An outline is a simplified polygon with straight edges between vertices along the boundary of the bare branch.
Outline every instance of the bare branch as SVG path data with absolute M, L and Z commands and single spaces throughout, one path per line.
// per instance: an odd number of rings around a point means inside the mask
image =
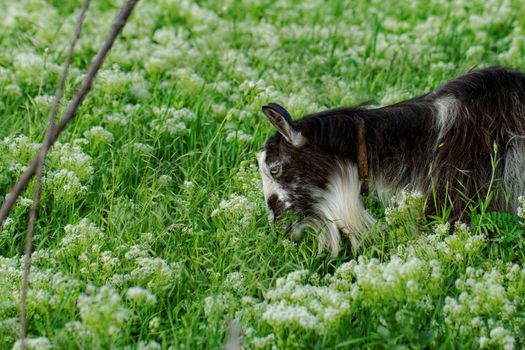
M 56 90 L 54 102 L 48 118 L 48 124 L 45 138 L 42 149 L 40 149 L 36 159 L 35 184 L 32 207 L 31 209 L 26 238 L 21 291 L 20 312 L 20 348 L 24 350 L 27 331 L 27 298 L 28 280 L 30 271 L 32 248 L 36 222 L 38 214 L 42 183 L 42 174 L 44 166 L 44 161 L 52 144 L 52 139 L 55 134 L 55 119 L 63 96 L 65 84 L 68 74 L 74 50 L 80 36 L 81 30 L 89 5 L 89 0 L 84 0 L 76 25 L 62 70 L 59 83 Z
M 24 349 L 27 330 L 26 304 L 33 240 L 41 193 L 43 168 L 45 159 L 50 149 L 60 134 L 74 117 L 77 110 L 87 94 L 98 71 L 103 63 L 115 40 L 125 25 L 138 0 L 129 0 L 122 8 L 114 22 L 106 40 L 89 68 L 85 78 L 63 115 L 62 119 L 55 126 L 55 119 L 64 91 L 65 84 L 74 51 L 89 4 L 89 0 L 84 0 L 82 7 L 65 61 L 58 86 L 55 95 L 55 99 L 48 120 L 48 126 L 45 139 L 37 154 L 21 177 L 19 181 L 10 192 L 0 210 L 0 228 L 3 224 L 12 207 L 32 176 L 36 176 L 36 180 L 25 246 L 25 252 L 23 264 L 23 274 L 21 284 L 20 323 L 20 348 Z
M 38 152 L 45 148 L 49 149 L 54 143 L 59 135 L 74 117 L 81 103 L 90 89 L 93 80 L 104 61 L 116 38 L 126 23 L 136 4 L 140 0 L 128 0 L 123 6 L 120 12 L 116 18 L 106 40 L 94 59 L 89 68 L 85 78 L 63 115 L 62 119 L 58 122 L 51 138 L 49 145 L 43 144 Z M 37 169 L 38 161 L 37 155 L 28 166 L 18 182 L 12 189 L 0 209 L 0 228 L 2 227 L 9 213 L 17 199 Z

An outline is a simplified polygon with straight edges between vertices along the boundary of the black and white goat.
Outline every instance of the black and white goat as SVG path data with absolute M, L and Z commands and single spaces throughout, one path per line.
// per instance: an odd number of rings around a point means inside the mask
M 348 236 L 354 249 L 358 244 L 360 235 L 374 220 L 364 207 L 361 192 L 368 183 L 376 190 L 389 192 L 407 189 L 426 195 L 428 212 L 439 212 L 446 207 L 451 209 L 450 219 L 459 219 L 467 212 L 472 199 L 484 198 L 491 191 L 494 195 L 489 210 L 516 211 L 518 204 L 518 196 L 525 194 L 525 74 L 498 67 L 468 72 L 425 95 L 377 109 L 351 108 L 339 108 L 312 114 L 295 121 L 284 108 L 274 103 L 262 107 L 263 112 L 277 129 L 277 133 L 268 140 L 258 154 L 259 167 L 263 182 L 263 193 L 272 218 L 280 219 L 286 211 L 295 213 L 299 218 L 291 233 L 294 238 L 298 237 L 305 226 L 326 227 L 320 243 L 329 246 L 333 254 L 337 254 L 341 240 L 340 232 Z

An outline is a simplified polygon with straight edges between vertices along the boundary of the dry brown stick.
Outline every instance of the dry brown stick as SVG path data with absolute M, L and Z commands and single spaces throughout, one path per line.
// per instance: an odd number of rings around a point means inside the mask
M 20 311 L 20 348 L 24 350 L 26 333 L 26 304 L 28 280 L 34 231 L 37 216 L 41 190 L 41 177 L 45 158 L 48 152 L 62 131 L 73 118 L 78 108 L 91 86 L 92 82 L 116 38 L 126 23 L 138 0 L 129 0 L 122 8 L 113 25 L 106 41 L 89 68 L 85 79 L 67 109 L 59 123 L 55 126 L 54 121 L 63 92 L 66 78 L 75 44 L 80 34 L 80 29 L 90 0 L 85 0 L 72 41 L 57 90 L 53 107 L 49 117 L 49 123 L 45 140 L 38 153 L 15 187 L 16 192 L 11 192 L 2 208 L 6 212 L 1 214 L 0 225 L 2 225 L 16 199 L 29 181 L 32 175 L 36 173 L 36 182 L 25 248 Z
M 51 138 L 49 145 L 42 145 L 39 151 L 47 147 L 49 150 L 60 134 L 73 118 L 81 103 L 91 87 L 92 82 L 98 71 L 104 61 L 116 38 L 126 23 L 136 4 L 140 0 L 128 0 L 123 6 L 120 12 L 114 22 L 106 40 L 94 59 L 89 68 L 85 78 L 63 115 L 62 119 L 58 122 Z M 19 180 L 12 189 L 2 205 L 0 209 L 0 228 L 2 227 L 9 213 L 17 199 L 37 169 L 38 156 L 33 159 L 24 172 Z
M 80 36 L 81 30 L 89 5 L 89 0 L 84 0 L 82 8 L 78 18 L 68 51 L 65 59 L 59 82 L 56 90 L 53 104 L 48 119 L 48 124 L 44 143 L 37 156 L 35 175 L 35 186 L 33 196 L 33 201 L 28 225 L 28 229 L 26 237 L 21 291 L 20 312 L 20 348 L 25 349 L 25 340 L 27 332 L 27 292 L 31 261 L 32 248 L 36 222 L 38 214 L 42 183 L 42 174 L 44 166 L 44 161 L 51 146 L 51 142 L 52 138 L 55 133 L 55 120 L 64 92 L 65 84 L 68 74 L 74 50 Z

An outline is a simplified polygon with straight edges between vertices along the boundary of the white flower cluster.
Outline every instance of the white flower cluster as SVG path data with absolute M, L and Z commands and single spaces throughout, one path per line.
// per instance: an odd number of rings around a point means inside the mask
M 517 210 L 517 214 L 521 219 L 521 220 L 525 221 L 525 196 L 520 196 L 518 199 L 519 205 Z
M 110 69 L 103 69 L 99 72 L 95 81 L 95 89 L 100 91 L 106 96 L 112 98 L 121 95 L 125 92 L 129 92 L 133 96 L 140 99 L 147 99 L 150 95 L 148 90 L 150 85 L 141 73 L 134 71 L 126 72 L 122 71 L 119 65 L 115 64 Z
M 256 204 L 249 199 L 243 195 L 239 194 L 231 194 L 227 199 L 223 199 L 220 203 L 218 208 L 214 210 L 211 214 L 212 217 L 226 217 L 230 220 L 240 220 L 240 225 L 245 225 L 249 223 L 252 218 L 252 214 L 256 206 Z
M 128 125 L 129 121 L 128 117 L 122 114 L 118 113 L 111 113 L 113 114 L 108 114 L 104 116 L 104 121 L 110 125 L 123 126 L 124 126 Z
M 6 315 L 2 315 L 2 319 L 0 321 L 0 339 L 9 344 L 13 344 L 19 337 L 19 328 L 20 326 L 18 321 L 18 317 L 9 317 Z
M 519 25 L 514 27 L 514 29 L 508 37 L 511 41 L 509 46 L 508 51 L 500 53 L 498 57 L 501 62 L 505 64 L 511 64 L 516 61 L 522 59 L 521 55 L 525 52 L 525 43 L 521 39 L 525 33 L 522 26 Z
M 204 88 L 205 82 L 203 78 L 199 75 L 191 68 L 179 68 L 169 73 L 176 82 L 177 86 L 181 93 L 186 94 L 190 96 L 197 94 Z
M 160 133 L 164 133 L 165 132 L 172 136 L 180 135 L 186 133 L 188 130 L 187 122 L 188 123 L 195 119 L 195 114 L 187 108 L 179 109 L 164 107 L 154 107 L 153 110 L 155 117 L 150 123 L 150 127 Z
M 145 285 L 148 289 L 153 291 L 164 292 L 172 288 L 180 273 L 180 267 L 178 263 L 167 264 L 169 263 L 165 260 L 158 257 L 153 258 L 149 257 L 141 257 L 136 259 L 137 266 L 129 273 L 129 280 L 138 285 Z
M 65 304 L 70 304 L 73 296 L 80 291 L 82 283 L 68 275 L 51 268 L 42 269 L 37 266 L 33 266 L 29 278 L 29 286 L 27 298 L 27 312 L 35 320 L 41 320 L 43 316 L 50 313 L 63 312 L 63 308 Z M 0 341 L 2 345 L 12 345 L 18 337 L 18 330 L 19 326 L 17 314 L 20 302 L 20 279 L 22 275 L 22 268 L 21 259 L 17 257 L 11 258 L 0 257 Z M 43 337 L 35 338 L 31 335 L 28 339 L 28 348 L 46 348 L 46 341 Z
M 293 116 L 299 116 L 312 111 L 318 110 L 320 106 L 315 101 L 315 94 L 314 90 L 298 87 L 299 92 L 288 94 L 284 94 L 278 89 L 271 84 L 262 79 L 256 80 L 251 80 L 246 76 L 244 82 L 239 85 L 239 94 L 234 94 L 230 96 L 230 100 L 236 102 L 240 101 L 242 96 L 242 101 L 248 100 L 249 104 L 243 107 L 243 110 L 231 109 L 228 114 L 232 120 L 242 120 L 249 116 L 260 112 L 260 106 L 272 101 L 279 101 L 284 104 Z M 279 80 L 282 77 L 275 77 L 275 80 Z
M 105 233 L 86 218 L 74 225 L 68 225 L 64 228 L 65 234 L 62 238 L 58 247 L 54 252 L 54 257 L 49 257 L 38 253 L 37 259 L 43 259 L 49 261 L 54 258 L 58 260 L 69 261 L 73 259 L 78 261 L 80 275 L 87 279 L 101 283 L 107 283 L 115 287 L 122 288 L 129 285 L 128 299 L 155 305 L 156 299 L 155 294 L 163 293 L 169 290 L 177 280 L 180 273 L 180 267 L 178 263 L 170 263 L 159 257 L 151 257 L 147 245 L 151 244 L 154 236 L 150 233 L 141 234 L 141 243 L 130 246 L 126 244 L 120 246 L 116 249 L 106 249 L 103 242 L 107 239 Z M 139 286 L 145 286 L 148 290 L 142 290 L 151 294 L 140 293 Z M 133 289 L 135 285 L 138 289 Z
M 275 340 L 275 335 L 272 333 L 269 334 L 263 337 L 253 337 L 251 340 L 250 345 L 257 349 L 264 349 L 273 346 L 276 339 Z
M 234 178 L 236 186 L 249 198 L 253 201 L 261 200 L 261 195 L 260 190 L 262 187 L 260 176 L 256 165 L 252 162 L 242 163 Z
M 34 101 L 38 109 L 45 113 L 49 112 L 50 109 L 54 101 L 54 96 L 48 95 L 39 95 L 34 98 Z
M 239 192 L 230 194 L 227 199 L 223 199 L 219 204 L 218 208 L 212 211 L 211 216 L 219 218 L 223 221 L 244 227 L 249 223 L 257 216 L 257 212 L 262 209 L 261 180 L 256 165 L 251 161 L 243 162 L 233 179 L 233 188 Z
M 68 321 L 64 326 L 58 333 L 62 336 L 67 339 L 74 339 L 77 345 L 82 348 L 94 347 L 99 344 L 97 344 L 96 340 L 100 339 L 99 335 L 93 332 L 83 323 L 79 321 Z M 52 345 L 58 345 L 57 343 Z
M 91 157 L 83 152 L 79 144 L 83 144 L 81 140 L 80 142 L 62 143 L 57 142 L 53 147 L 48 157 L 48 162 L 50 163 L 51 169 L 66 169 L 74 173 L 82 183 L 91 179 L 93 168 L 91 164 Z
M 376 304 L 403 305 L 409 303 L 427 308 L 433 308 L 432 304 L 420 304 L 430 297 L 439 293 L 442 281 L 441 264 L 436 260 L 426 261 L 413 257 L 406 260 L 394 255 L 388 262 L 380 263 L 377 259 L 359 258 L 358 262 L 352 261 L 341 266 L 336 272 L 332 284 L 343 286 L 355 277 L 355 280 L 350 287 L 352 298 L 361 301 L 365 304 L 372 305 Z
M 398 102 L 399 102 L 410 97 L 410 95 L 408 92 L 400 90 L 399 88 L 391 87 L 390 86 L 383 94 L 383 96 L 380 102 L 381 105 L 385 105 L 392 104 Z
M 409 214 L 412 218 L 417 219 L 423 217 L 426 201 L 424 196 L 418 192 L 411 192 L 406 190 L 405 189 L 392 197 L 393 205 L 385 209 L 385 216 L 386 222 L 390 225 L 398 225 L 406 220 L 406 218 Z
M 51 343 L 47 337 L 39 337 L 35 338 L 26 338 L 25 341 L 25 348 L 23 349 L 36 350 L 50 350 L 52 347 Z M 21 344 L 20 340 L 17 340 L 13 346 L 12 350 L 23 350 L 21 346 Z
M 15 317 L 17 308 L 19 299 L 19 291 L 18 289 L 21 276 L 20 260 L 16 258 L 7 258 L 0 255 L 0 295 L 3 295 L 0 299 L 0 319 Z M 10 334 L 9 330 L 12 322 L 2 323 L 3 328 L 2 331 Z
M 75 225 L 69 224 L 64 227 L 65 234 L 60 241 L 59 247 L 56 251 L 56 256 L 63 257 L 75 258 L 80 256 L 80 261 L 83 259 L 81 255 L 91 251 L 99 252 L 100 248 L 99 244 L 104 241 L 105 236 L 103 232 L 88 219 L 84 218 Z
M 376 310 L 385 318 L 390 317 L 392 322 L 402 322 L 406 316 L 415 312 L 427 314 L 435 310 L 434 299 L 442 294 L 444 279 L 441 264 L 436 260 L 429 261 L 413 257 L 404 259 L 395 255 L 385 262 L 361 256 L 358 261 L 352 260 L 337 268 L 333 275 L 328 275 L 320 281 L 318 276 L 310 276 L 307 270 L 295 271 L 277 280 L 274 288 L 264 293 L 264 301 L 257 303 L 252 301 L 245 303 L 240 313 L 241 317 L 251 319 L 247 323 L 260 322 L 270 326 L 273 333 L 279 334 L 283 329 L 325 334 L 338 325 L 341 319 L 350 317 L 353 303 L 359 309 Z M 265 338 L 248 336 L 247 341 L 251 344 Z
M 59 169 L 61 170 L 47 172 L 46 176 L 43 179 L 43 183 L 51 193 L 55 200 L 63 201 L 66 203 L 71 202 L 79 196 L 81 196 L 87 193 L 87 187 L 82 184 L 74 172 L 67 169 Z
M 101 251 L 99 244 L 93 244 L 90 250 L 87 250 L 81 254 L 78 258 L 81 267 L 79 271 L 84 278 L 100 281 L 105 281 L 109 276 L 113 275 L 114 271 L 118 269 L 120 261 L 111 250 Z
M 253 135 L 245 134 L 244 132 L 240 131 L 232 131 L 227 134 L 226 139 L 227 142 L 233 142 L 235 141 L 239 143 L 250 143 L 253 141 L 254 137 Z
M 89 219 L 85 218 L 78 223 L 74 225 L 69 224 L 64 227 L 65 234 L 61 239 L 59 247 L 54 250 L 54 258 L 61 261 L 71 261 L 71 258 L 78 262 L 79 272 L 82 277 L 95 281 L 104 282 L 113 275 L 120 265 L 119 259 L 112 250 L 104 250 L 101 246 L 106 238 L 104 232 L 97 227 Z
M 50 268 L 43 270 L 35 270 L 30 275 L 30 288 L 28 292 L 28 306 L 30 310 L 37 310 L 40 312 L 55 310 L 59 309 L 61 305 L 71 292 L 76 291 L 80 288 L 80 282 L 76 279 L 69 276 L 61 272 L 57 272 Z
M 492 346 L 500 347 L 506 349 L 514 349 L 515 339 L 513 335 L 523 327 L 523 323 L 520 319 L 518 310 L 524 307 L 523 293 L 525 293 L 525 267 L 521 267 L 515 264 L 507 264 L 487 271 L 483 269 L 468 267 L 465 276 L 455 281 L 459 294 L 458 298 L 446 297 L 443 309 L 445 320 L 452 333 L 462 336 L 477 336 L 481 348 Z
M 40 145 L 31 141 L 26 135 L 20 135 L 15 137 L 5 137 L 0 143 L 0 157 L 2 168 L 3 168 L 9 165 L 8 169 L 12 171 L 16 170 L 21 173 L 26 165 L 19 162 L 28 163 L 39 149 Z
M 244 290 L 245 277 L 244 276 L 241 272 L 233 272 L 227 275 L 224 283 L 227 288 L 239 294 L 241 294 Z
M 261 318 L 273 327 L 277 329 L 282 329 L 298 327 L 308 331 L 310 330 L 314 331 L 323 332 L 324 328 L 317 317 L 309 311 L 307 307 L 299 305 L 290 304 L 283 300 L 282 300 L 277 303 L 271 304 L 266 307 L 266 309 Z
M 37 86 L 43 82 L 48 76 L 51 73 L 59 71 L 59 66 L 45 61 L 44 57 L 34 52 L 28 51 L 24 52 L 20 52 L 16 54 L 13 60 L 13 69 L 15 77 L 17 83 Z
M 156 296 L 145 289 L 140 287 L 132 287 L 127 290 L 126 295 L 127 299 L 140 306 L 148 305 L 150 306 L 156 304 L 157 300 Z
M 87 139 L 96 144 L 102 144 L 111 143 L 114 141 L 114 137 L 112 133 L 106 130 L 101 126 L 94 126 L 89 130 L 85 132 L 84 131 L 84 135 Z
M 123 248 L 127 248 L 127 250 L 124 255 L 125 260 L 133 261 L 139 258 L 145 258 L 149 257 L 149 253 L 148 251 L 143 244 L 136 244 L 129 247 L 121 247 Z
M 103 286 L 99 288 L 90 287 L 87 292 L 79 297 L 78 304 L 80 315 L 82 322 L 87 329 L 99 335 L 115 339 L 120 336 L 123 328 L 125 327 L 130 316 L 129 310 L 123 305 L 121 297 L 113 288 L 107 286 Z
M 338 322 L 340 318 L 349 313 L 350 309 L 350 298 L 348 292 L 341 292 L 325 286 L 316 286 L 303 283 L 309 271 L 301 270 L 289 274 L 286 278 L 279 278 L 276 282 L 275 288 L 265 293 L 265 301 L 257 307 L 262 308 L 262 319 L 276 329 L 282 329 L 290 327 L 299 327 L 306 330 L 311 330 L 321 334 L 327 331 L 332 326 Z
M 153 150 L 153 146 L 151 146 L 151 145 L 138 142 L 134 142 L 132 145 L 133 150 L 138 153 L 145 154 L 151 154 Z
M 137 346 L 137 350 L 158 350 L 162 349 L 161 345 L 155 341 L 152 340 L 148 342 L 142 341 L 140 341 Z
M 436 259 L 443 262 L 450 262 L 459 263 L 463 265 L 473 256 L 481 254 L 483 249 L 487 244 L 486 238 L 482 234 L 473 235 L 464 223 L 457 222 L 453 233 L 449 233 L 450 227 L 449 223 L 437 225 L 434 228 L 435 234 L 427 234 L 419 236 L 416 240 L 406 244 L 397 246 L 397 254 L 404 257 L 413 256 L 429 259 Z
M 164 73 L 170 74 L 173 67 L 188 66 L 196 64 L 202 60 L 202 54 L 191 45 L 188 39 L 189 32 L 183 28 L 172 29 L 160 28 L 153 34 L 153 40 L 160 44 L 156 44 L 147 43 L 151 51 L 144 60 L 144 65 L 147 72 L 152 75 Z
M 266 81 L 260 79 L 256 81 L 246 80 L 239 85 L 240 92 L 247 96 L 249 96 L 260 102 L 266 102 L 272 100 L 280 100 L 281 95 L 277 91 L 274 86 L 268 84 Z
M 4 87 L 4 91 L 6 96 L 16 97 L 17 98 L 22 96 L 22 91 L 20 87 L 18 85 L 14 84 L 9 84 Z
M 515 347 L 515 340 L 510 331 L 502 327 L 494 327 L 490 332 L 488 336 L 481 336 L 479 339 L 479 346 L 481 349 L 488 348 L 502 348 L 505 350 L 513 350 Z
M 223 293 L 213 296 L 207 296 L 204 300 L 204 311 L 205 315 L 208 319 L 212 319 L 214 317 L 218 316 L 222 316 L 225 312 L 231 308 L 232 302 L 233 297 L 231 293 Z

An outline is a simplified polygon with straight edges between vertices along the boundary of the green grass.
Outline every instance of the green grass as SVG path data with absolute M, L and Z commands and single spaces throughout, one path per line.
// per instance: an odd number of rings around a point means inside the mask
M 198 1 L 142 0 L 107 60 L 90 94 L 47 161 L 41 213 L 38 221 L 29 298 L 29 338 L 40 338 L 42 348 L 67 349 L 118 348 L 221 348 L 227 339 L 228 323 L 239 318 L 245 348 L 480 348 L 523 348 L 525 330 L 525 280 L 523 223 L 517 215 L 473 212 L 473 228 L 447 227 L 441 218 L 423 218 L 420 197 L 399 197 L 390 208 L 383 208 L 374 196 L 368 200 L 367 207 L 379 220 L 355 256 L 346 245 L 338 258 L 317 250 L 317 232 L 310 230 L 300 242 L 289 241 L 278 227 L 267 221 L 254 154 L 274 131 L 260 112 L 261 105 L 274 101 L 287 107 L 295 118 L 325 108 L 371 101 L 383 105 L 421 94 L 472 68 L 500 64 L 525 71 L 524 3 L 517 0 L 415 2 L 411 1 Z M 0 193 L 6 194 L 31 158 L 44 135 L 49 105 L 81 1 L 24 0 L 16 2 L 1 2 L 0 53 Z M 18 336 L 19 279 L 29 206 L 22 200 L 13 210 L 8 224 L 0 232 L 0 348 L 10 349 Z M 93 0 L 74 59 L 66 94 L 70 98 L 103 39 L 122 1 Z M 23 196 L 31 199 L 32 184 Z

